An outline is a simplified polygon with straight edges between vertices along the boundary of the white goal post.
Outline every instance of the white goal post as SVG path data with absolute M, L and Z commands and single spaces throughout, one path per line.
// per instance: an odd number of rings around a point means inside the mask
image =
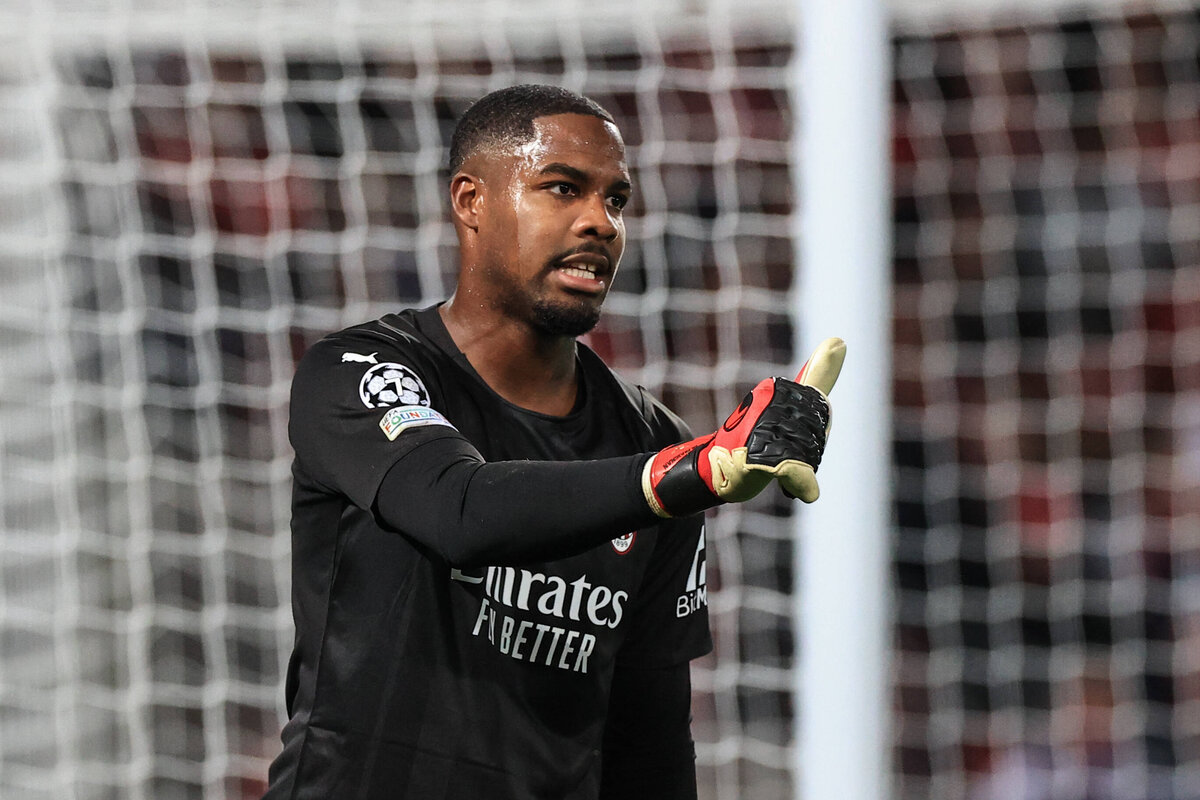
M 796 515 L 796 590 L 793 597 L 799 652 L 795 672 L 797 798 L 841 798 L 845 800 L 886 800 L 891 793 L 890 652 L 891 446 L 891 324 L 889 211 L 890 69 L 887 10 L 881 0 L 802 3 L 793 88 L 799 123 L 794 149 L 799 207 L 794 238 L 799 274 L 795 305 L 799 358 L 830 334 L 847 338 L 847 360 L 831 398 L 835 419 L 827 456 L 819 472 L 822 499 Z

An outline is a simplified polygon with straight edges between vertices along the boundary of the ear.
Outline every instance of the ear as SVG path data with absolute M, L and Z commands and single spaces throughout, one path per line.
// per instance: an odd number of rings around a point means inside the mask
M 479 208 L 482 203 L 482 181 L 477 177 L 464 172 L 458 172 L 450 181 L 450 207 L 455 220 L 471 230 L 478 230 L 479 225 L 478 220 Z

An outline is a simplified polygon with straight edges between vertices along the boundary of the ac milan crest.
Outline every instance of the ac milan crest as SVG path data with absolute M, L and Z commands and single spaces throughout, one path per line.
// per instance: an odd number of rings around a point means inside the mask
M 610 541 L 615 552 L 621 556 L 629 552 L 633 546 L 636 536 L 636 532 L 631 532 L 621 536 L 617 537 Z

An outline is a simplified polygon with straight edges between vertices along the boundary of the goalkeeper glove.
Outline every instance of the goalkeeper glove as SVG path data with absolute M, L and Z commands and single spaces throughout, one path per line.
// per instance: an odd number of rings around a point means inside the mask
M 692 514 L 723 502 L 743 502 L 755 496 L 776 478 L 786 495 L 811 503 L 820 495 L 815 473 L 823 454 L 831 422 L 831 409 L 827 396 L 837 379 L 845 356 L 845 343 L 833 337 L 821 343 L 794 381 L 778 377 L 763 379 L 744 399 L 716 432 L 657 452 L 645 465 L 642 476 L 643 493 L 649 505 L 660 518 Z

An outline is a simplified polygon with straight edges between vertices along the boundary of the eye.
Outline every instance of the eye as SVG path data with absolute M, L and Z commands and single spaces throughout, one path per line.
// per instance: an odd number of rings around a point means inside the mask
M 611 205 L 618 210 L 622 209 L 629 203 L 629 198 L 623 195 L 617 194 L 609 196 L 608 200 Z
M 569 197 L 577 194 L 577 190 L 574 184 L 567 182 L 560 181 L 549 185 L 548 189 L 552 193 L 562 197 Z

